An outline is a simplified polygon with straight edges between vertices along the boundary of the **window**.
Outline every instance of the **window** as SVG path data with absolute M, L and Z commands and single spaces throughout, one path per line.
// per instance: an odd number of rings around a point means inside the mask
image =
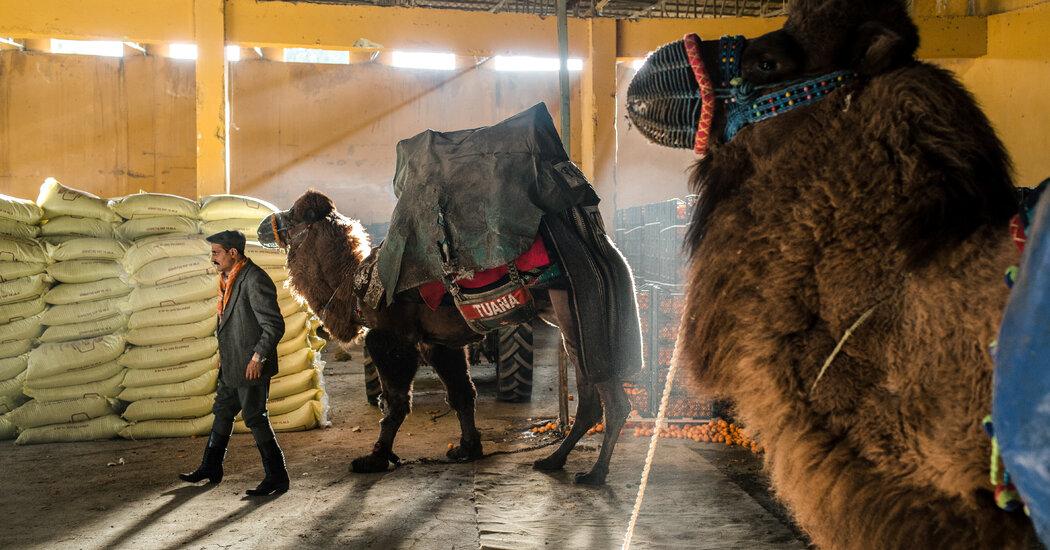
M 195 60 L 197 57 L 197 48 L 196 44 L 172 43 L 169 47 L 169 57 L 173 59 L 186 59 Z
M 123 42 L 119 41 L 89 41 L 73 40 L 51 39 L 51 52 L 61 54 L 75 54 L 120 57 L 123 57 Z
M 454 70 L 456 63 L 455 55 L 451 53 L 404 52 L 395 50 L 392 54 L 392 63 L 393 67 L 440 70 Z
M 233 45 L 229 45 L 231 46 L 226 46 L 226 61 L 236 61 L 240 60 L 240 47 Z
M 494 59 L 494 69 L 500 71 L 558 71 L 560 68 L 560 62 L 559 58 L 545 58 L 525 56 L 496 56 Z M 571 58 L 567 60 L 568 69 L 571 71 L 578 71 L 582 70 L 583 64 L 583 60 Z
M 342 64 L 349 64 L 349 51 L 330 50 L 302 48 L 286 48 L 284 51 L 284 61 L 288 62 L 309 63 Z

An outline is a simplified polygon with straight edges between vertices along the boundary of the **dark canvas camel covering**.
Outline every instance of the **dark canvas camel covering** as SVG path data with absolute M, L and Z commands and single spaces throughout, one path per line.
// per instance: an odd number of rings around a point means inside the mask
M 569 161 L 545 104 L 540 103 L 493 126 L 449 132 L 426 131 L 398 143 L 394 191 L 398 199 L 378 261 L 378 274 L 385 288 L 387 304 L 392 302 L 394 294 L 431 281 L 442 280 L 447 271 L 457 278 L 472 278 L 476 272 L 506 264 L 527 251 L 534 241 L 543 214 L 560 213 L 573 206 L 584 203 L 597 204 L 598 197 L 580 170 Z M 443 256 L 443 242 L 447 248 L 447 257 Z
M 378 254 L 377 271 L 389 304 L 396 293 L 414 288 L 431 281 L 473 277 L 475 273 L 509 263 L 529 249 L 540 231 L 572 289 L 572 306 L 579 330 L 579 364 L 593 382 L 632 376 L 642 368 L 641 342 L 633 279 L 626 261 L 606 234 L 597 207 L 599 198 L 585 176 L 567 157 L 546 106 L 542 103 L 490 127 L 450 132 L 425 131 L 398 144 L 394 190 L 398 200 L 387 237 Z

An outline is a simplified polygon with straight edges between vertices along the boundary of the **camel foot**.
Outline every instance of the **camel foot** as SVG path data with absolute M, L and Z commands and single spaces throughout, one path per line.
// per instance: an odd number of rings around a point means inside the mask
M 533 468 L 542 471 L 555 471 L 560 470 L 564 467 L 565 460 L 557 460 L 552 456 L 538 460 L 533 463 Z
M 461 444 L 448 450 L 446 455 L 449 459 L 461 462 L 470 462 L 483 457 L 483 449 L 480 440 L 470 443 L 465 442 L 461 440 Z
M 386 471 L 390 462 L 386 457 L 373 453 L 354 459 L 351 463 L 350 471 L 356 473 L 373 473 Z
M 601 486 L 605 484 L 605 474 L 598 474 L 592 471 L 588 473 L 579 473 L 575 475 L 575 484 L 594 486 Z

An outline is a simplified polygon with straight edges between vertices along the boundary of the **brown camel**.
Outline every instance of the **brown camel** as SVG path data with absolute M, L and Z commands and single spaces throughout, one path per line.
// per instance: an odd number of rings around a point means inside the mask
M 655 52 L 631 85 L 628 101 L 636 125 L 656 142 L 695 148 L 703 156 L 696 164 L 689 183 L 700 198 L 686 247 L 691 256 L 686 305 L 676 351 L 676 363 L 691 371 L 698 391 L 730 398 L 741 421 L 763 441 L 772 486 L 817 547 L 838 549 L 1025 548 L 1033 533 L 1026 517 L 997 509 L 989 480 L 990 444 L 980 420 L 990 412 L 993 364 L 987 349 L 995 338 L 1007 294 L 1001 273 L 1018 259 L 1006 226 L 1016 207 L 1007 154 L 976 102 L 947 71 L 913 59 L 919 36 L 902 0 L 794 0 L 784 28 L 752 40 L 697 42 L 690 37 Z M 707 89 L 695 79 L 687 87 L 694 97 L 713 97 L 713 118 L 703 121 L 699 99 L 688 109 L 674 109 L 656 82 L 670 71 L 682 79 L 706 72 L 713 84 Z M 691 113 L 692 130 L 679 136 L 671 123 L 678 112 Z
M 290 209 L 266 218 L 260 226 L 260 241 L 274 247 L 278 242 L 287 248 L 290 288 L 307 302 L 333 338 L 344 344 L 354 341 L 369 327 L 364 341 L 379 374 L 385 407 L 380 436 L 370 453 L 352 461 L 353 472 L 379 472 L 400 461 L 392 449 L 397 430 L 411 410 L 411 385 L 421 362 L 431 366 L 446 386 L 448 403 L 457 413 L 461 430 L 460 444 L 447 451 L 448 459 L 467 462 L 483 457 L 481 435 L 475 427 L 476 391 L 469 372 L 465 346 L 483 337 L 470 329 L 455 306 L 446 303 L 433 310 L 410 292 L 399 293 L 393 303 L 370 308 L 352 282 L 368 257 L 379 250 L 369 248 L 369 239 L 358 221 L 339 215 L 329 197 L 311 189 L 299 198 Z M 593 382 L 577 364 L 578 328 L 575 323 L 571 288 L 562 277 L 545 290 L 531 289 L 541 319 L 561 327 L 564 346 L 576 368 L 579 400 L 575 421 L 561 445 L 549 457 L 533 462 L 536 469 L 547 471 L 560 470 L 578 440 L 604 417 L 607 426 L 599 457 L 590 472 L 577 474 L 576 483 L 599 485 L 605 482 L 613 449 L 631 408 L 621 381 L 615 378 Z

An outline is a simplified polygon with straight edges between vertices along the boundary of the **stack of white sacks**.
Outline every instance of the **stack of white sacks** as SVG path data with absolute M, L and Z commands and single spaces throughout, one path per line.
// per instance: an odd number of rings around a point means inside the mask
M 5 417 L 20 430 L 17 444 L 108 438 L 114 437 L 126 424 L 117 413 L 118 405 L 114 399 L 121 390 L 124 370 L 117 361 L 125 348 L 124 331 L 126 319 L 116 306 L 117 300 L 130 293 L 130 287 L 120 278 L 123 273 L 119 261 L 124 255 L 124 245 L 113 237 L 113 225 L 118 218 L 110 211 L 104 199 L 65 187 L 50 177 L 41 187 L 37 203 L 43 211 L 42 238 L 50 255 L 46 273 L 56 282 L 41 298 L 48 307 L 39 317 L 45 329 L 28 357 L 23 392 L 34 399 Z
M 18 408 L 29 399 L 23 392 L 29 353 L 43 329 L 40 318 L 47 307 L 40 297 L 48 288 L 49 280 L 46 274 L 47 256 L 44 249 L 36 239 L 42 212 L 33 202 L 0 195 L 0 415 Z M 13 439 L 17 433 L 17 427 L 5 418 L 0 417 L 0 439 Z
M 143 193 L 112 201 L 112 209 L 128 220 L 116 230 L 132 242 L 124 258 L 124 266 L 134 290 L 120 307 L 130 314 L 127 336 L 129 347 L 120 362 L 128 369 L 119 399 L 129 404 L 122 415 L 132 423 L 119 435 L 134 439 L 208 434 L 212 421 L 210 410 L 217 387 L 218 367 L 218 344 L 215 336 L 218 278 L 217 271 L 210 259 L 210 246 L 199 232 L 198 203 L 182 197 Z
M 277 210 L 273 205 L 253 198 L 233 195 L 216 195 L 202 198 L 200 215 L 203 233 L 210 234 L 228 229 L 241 230 L 249 241 L 244 252 L 271 277 L 277 287 L 278 301 L 285 324 L 285 331 L 277 348 L 279 371 L 271 381 L 269 399 L 267 407 L 274 430 L 278 432 L 306 430 L 327 424 L 327 401 L 323 389 L 323 362 L 320 358 L 320 351 L 325 342 L 315 335 L 320 322 L 311 314 L 306 306 L 297 301 L 285 285 L 288 275 L 285 265 L 286 258 L 283 250 L 265 248 L 256 243 L 258 226 L 264 218 Z M 251 431 L 238 419 L 234 428 L 236 433 L 247 433 Z
M 63 186 L 49 177 L 36 203 L 0 195 L 0 348 L 0 440 L 18 436 L 16 443 L 89 440 L 121 436 L 134 439 L 208 434 L 212 423 L 211 407 L 217 386 L 218 355 L 215 334 L 218 278 L 204 234 L 237 228 L 254 240 L 259 222 L 276 208 L 258 199 L 228 195 L 206 197 L 201 204 L 178 196 L 143 193 L 109 201 Z M 315 334 L 320 323 L 286 288 L 285 252 L 248 243 L 246 253 L 274 279 L 287 329 L 278 347 L 280 373 L 271 381 L 269 409 L 275 431 L 298 431 L 328 424 L 320 351 L 325 342 Z M 250 431 L 238 420 L 236 432 Z

